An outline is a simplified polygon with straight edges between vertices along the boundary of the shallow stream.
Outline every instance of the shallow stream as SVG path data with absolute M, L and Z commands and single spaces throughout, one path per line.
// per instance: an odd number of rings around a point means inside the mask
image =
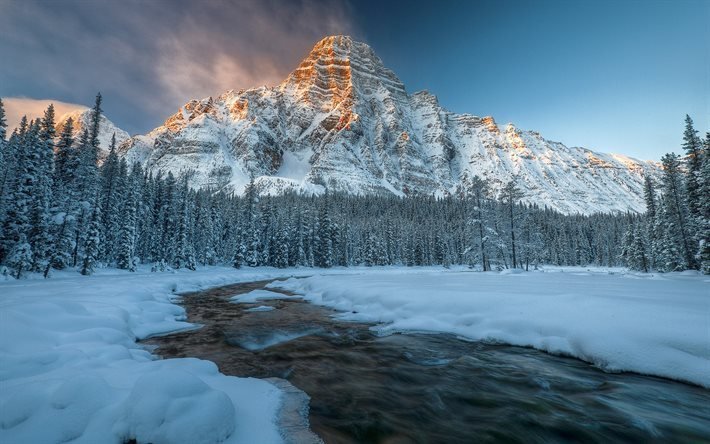
M 369 330 L 370 325 L 333 320 L 334 311 L 295 299 L 261 301 L 255 304 L 233 304 L 228 297 L 265 287 L 269 280 L 228 286 L 183 295 L 181 304 L 186 308 L 189 322 L 204 324 L 203 328 L 144 341 L 157 347 L 156 353 L 164 357 L 197 357 L 215 362 L 223 374 L 263 378 L 272 377 L 285 378 L 310 396 L 310 427 L 327 443 L 369 442 L 374 443 L 561 442 L 710 442 L 710 390 L 659 378 L 630 374 L 609 374 L 577 359 L 554 356 L 533 349 L 468 341 L 446 334 L 402 334 L 380 337 Z

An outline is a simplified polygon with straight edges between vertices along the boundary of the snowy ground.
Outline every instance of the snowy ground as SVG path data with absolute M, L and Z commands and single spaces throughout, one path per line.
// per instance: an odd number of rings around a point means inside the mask
M 544 272 L 480 273 L 464 272 L 443 274 L 408 270 L 366 273 L 344 276 L 318 276 L 272 283 L 273 287 L 286 289 L 305 296 L 307 300 L 343 311 L 342 319 L 380 323 L 376 329 L 383 334 L 405 331 L 431 331 L 452 333 L 465 338 L 528 346 L 553 353 L 573 356 L 592 363 L 607 371 L 630 371 L 682 380 L 710 388 L 710 278 L 692 272 L 648 275 L 626 274 L 617 269 L 547 268 Z
M 72 273 L 58 273 L 54 278 L 0 282 L 0 442 L 49 442 L 120 443 L 131 437 L 143 442 L 197 443 L 202 442 L 265 443 L 282 441 L 276 422 L 283 392 L 267 381 L 223 376 L 211 362 L 194 359 L 158 360 L 134 341 L 142 338 L 190 328 L 182 308 L 173 303 L 174 293 L 227 284 L 283 276 L 314 276 L 275 284 L 306 296 L 309 301 L 343 310 L 345 319 L 378 322 L 382 334 L 408 330 L 448 332 L 469 338 L 507 342 L 580 357 L 607 370 L 627 370 L 675 378 L 710 387 L 710 279 L 692 274 L 638 276 L 611 269 L 548 269 L 543 273 L 483 273 L 435 268 L 359 268 L 324 270 L 235 269 L 214 267 L 193 272 L 159 273 L 102 270 L 91 278 Z M 263 290 L 236 299 L 237 303 L 275 295 Z
M 263 270 L 236 270 L 229 268 L 211 268 L 193 272 L 164 273 L 104 271 L 88 278 L 75 273 L 58 273 L 55 278 L 0 282 L 0 443 L 121 443 L 130 438 L 137 438 L 139 442 L 172 443 L 226 442 L 233 443 L 265 443 L 282 441 L 275 420 L 281 401 L 282 391 L 266 381 L 221 375 L 213 363 L 195 359 L 158 360 L 134 341 L 149 336 L 194 327 L 184 321 L 184 309 L 171 303 L 174 293 L 244 281 L 291 275 L 295 271 Z M 299 274 L 311 274 L 312 270 L 302 270 Z

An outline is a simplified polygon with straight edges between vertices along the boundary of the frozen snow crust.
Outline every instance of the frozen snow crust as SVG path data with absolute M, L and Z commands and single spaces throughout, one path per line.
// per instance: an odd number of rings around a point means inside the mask
M 267 269 L 237 271 L 230 268 L 213 267 L 195 272 L 159 273 L 140 272 L 132 273 L 104 270 L 91 277 L 83 277 L 74 272 L 61 273 L 49 280 L 0 281 L 0 443 L 122 443 L 132 438 L 151 443 L 272 443 L 283 442 L 277 422 L 283 391 L 264 380 L 231 377 L 221 374 L 213 362 L 195 359 L 158 359 L 134 341 L 147 337 L 196 327 L 186 322 L 184 309 L 173 303 L 174 293 L 244 281 L 260 280 L 294 273 Z
M 309 301 L 343 311 L 342 319 L 380 323 L 374 328 L 383 334 L 411 331 L 447 332 L 464 338 L 532 347 L 552 353 L 573 356 L 594 364 L 607 372 L 628 371 L 680 380 L 710 388 L 710 278 L 692 273 L 680 273 L 644 275 L 626 274 L 620 271 L 573 269 L 549 269 L 545 272 L 497 273 L 465 272 L 449 273 L 409 270 L 367 273 L 344 276 L 318 276 L 272 283 L 271 286 L 302 294 Z

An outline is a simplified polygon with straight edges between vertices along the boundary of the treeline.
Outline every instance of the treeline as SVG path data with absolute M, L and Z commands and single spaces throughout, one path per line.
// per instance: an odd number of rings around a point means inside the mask
M 625 234 L 622 253 L 625 264 L 632 269 L 645 272 L 654 271 L 669 272 L 690 269 L 702 270 L 706 274 L 710 274 L 710 133 L 706 133 L 705 141 L 701 140 L 690 116 L 686 116 L 683 140 L 683 148 L 686 154 L 684 159 L 673 153 L 666 154 L 661 160 L 663 170 L 660 183 L 656 183 L 648 176 L 645 181 L 645 197 L 647 212 L 642 216 L 637 218 Z
M 622 249 L 624 233 L 636 233 L 640 224 L 639 216 L 606 214 L 566 216 L 551 210 L 521 204 L 515 182 L 509 182 L 497 200 L 492 198 L 485 181 L 476 178 L 462 187 L 454 198 L 374 196 L 359 197 L 340 194 L 260 196 L 252 181 L 242 197 L 219 191 L 189 189 L 187 177 L 145 173 L 139 164 L 129 165 L 117 155 L 114 142 L 104 162 L 98 166 L 98 139 L 101 108 L 100 94 L 94 106 L 92 123 L 74 140 L 71 120 L 55 135 L 54 109 L 50 105 L 43 118 L 29 122 L 26 118 L 8 139 L 0 100 L 0 269 L 18 278 L 31 271 L 49 276 L 53 270 L 72 268 L 89 275 L 98 267 L 110 266 L 133 271 L 141 263 L 152 264 L 155 270 L 225 264 L 234 266 L 319 267 L 362 265 L 441 265 L 464 264 L 485 270 L 509 268 L 533 268 L 541 264 L 618 266 L 632 257 L 629 249 Z

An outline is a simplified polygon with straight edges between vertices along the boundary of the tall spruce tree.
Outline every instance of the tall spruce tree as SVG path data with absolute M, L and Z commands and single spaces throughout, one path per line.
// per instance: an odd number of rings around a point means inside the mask
M 100 168 L 101 188 L 100 200 L 102 219 L 102 237 L 103 241 L 102 256 L 109 264 L 115 258 L 116 246 L 120 225 L 122 205 L 124 198 L 125 191 L 123 186 L 126 179 L 126 170 L 125 159 L 122 165 L 118 158 L 116 151 L 115 132 L 112 137 L 108 156 Z
M 244 218 L 245 226 L 244 228 L 246 252 L 246 264 L 251 267 L 255 267 L 261 265 L 262 254 L 261 256 L 262 248 L 260 230 L 257 222 L 258 218 L 257 209 L 257 205 L 259 201 L 253 175 L 245 191 L 245 209 Z
M 657 205 L 657 200 L 654 181 L 648 176 L 644 176 L 644 200 L 646 205 L 645 222 L 644 220 L 645 232 L 645 237 L 647 240 L 647 247 L 648 267 L 656 269 L 656 259 L 658 256 L 658 249 L 660 236 Z
M 89 141 L 90 145 L 94 148 L 95 152 L 98 153 L 99 143 L 99 139 L 101 119 L 103 111 L 101 107 L 102 103 L 102 96 L 100 92 L 96 95 L 94 106 L 91 111 L 91 118 L 89 134 Z
M 86 275 L 91 275 L 95 271 L 99 258 L 101 242 L 100 233 L 101 235 L 101 219 L 100 208 L 99 206 L 95 206 L 91 216 L 86 237 L 86 244 L 84 249 L 84 253 L 81 270 L 81 274 Z
M 473 204 L 471 221 L 474 226 L 474 231 L 478 239 L 478 253 L 483 272 L 490 270 L 489 260 L 487 256 L 487 248 L 486 244 L 487 238 L 485 231 L 486 223 L 484 219 L 485 212 L 484 203 L 488 193 L 488 184 L 478 176 L 474 176 L 471 182 L 470 188 Z
M 686 115 L 682 146 L 686 154 L 687 170 L 685 180 L 687 195 L 688 208 L 690 217 L 688 223 L 695 226 L 699 221 L 702 211 L 702 206 L 700 190 L 701 185 L 702 153 L 702 143 L 693 125 L 693 122 L 689 115 Z
M 511 256 L 512 268 L 517 268 L 516 247 L 516 240 L 515 236 L 516 230 L 516 205 L 521 196 L 521 193 L 516 184 L 516 179 L 514 178 L 505 184 L 502 190 L 502 200 L 506 207 L 507 217 L 509 225 L 509 231 L 511 250 Z
M 123 202 L 121 214 L 120 226 L 117 239 L 117 264 L 118 268 L 136 272 L 136 261 L 134 260 L 136 247 L 137 210 L 139 197 L 138 185 L 134 182 L 137 178 L 131 177 L 126 196 Z
M 92 205 L 95 193 L 96 184 L 95 175 L 95 165 L 92 158 L 88 132 L 85 128 L 81 134 L 76 155 L 77 159 L 75 173 L 72 178 L 72 182 L 69 187 L 72 200 L 69 204 L 68 209 L 74 221 L 72 228 L 74 232 L 74 246 L 72 254 L 72 266 L 77 266 L 80 258 L 80 253 L 85 237 L 87 225 L 89 222 L 92 212 Z
M 5 192 L 7 196 L 5 200 L 8 204 L 4 217 L 0 242 L 0 263 L 13 251 L 17 254 L 16 244 L 27 243 L 32 227 L 32 212 L 34 201 L 33 195 L 37 182 L 37 151 L 39 140 L 39 124 L 35 122 L 27 127 L 27 119 L 23 117 L 18 135 L 15 141 L 17 145 L 16 162 L 11 185 Z M 26 249 L 21 250 L 22 254 L 26 253 Z
M 683 182 L 683 178 L 680 168 L 680 161 L 677 155 L 670 153 L 662 157 L 663 170 L 662 183 L 663 190 L 662 203 L 663 209 L 661 221 L 664 231 L 664 248 L 669 250 L 664 255 L 668 261 L 668 255 L 673 256 L 671 252 L 680 251 L 683 262 L 674 268 L 695 268 L 695 261 L 688 221 L 688 209 L 686 203 L 685 188 Z
M 0 143 L 4 142 L 6 140 L 7 134 L 6 135 L 7 127 L 6 115 L 5 113 L 4 104 L 1 97 L 0 99 Z
M 74 127 L 72 118 L 68 118 L 63 125 L 56 147 L 55 162 L 55 169 L 54 180 L 61 193 L 68 192 L 74 180 L 74 173 L 78 165 L 78 160 L 75 149 L 73 147 L 74 141 L 73 137 Z
M 700 175 L 699 194 L 701 198 L 699 229 L 699 258 L 702 272 L 706 274 L 710 274 L 710 132 L 707 132 L 705 137 L 701 171 Z
M 326 195 L 319 215 L 317 234 L 317 244 L 316 263 L 319 267 L 326 268 L 331 268 L 334 264 L 333 237 L 333 225 L 330 217 L 328 196 Z
M 40 122 L 38 138 L 34 140 L 36 155 L 36 170 L 37 178 L 33 193 L 34 200 L 32 211 L 32 227 L 29 238 L 33 251 L 32 271 L 38 272 L 43 271 L 50 265 L 54 232 L 52 224 L 53 216 L 60 211 L 52 207 L 53 173 L 55 126 L 55 119 L 54 106 L 50 104 Z

